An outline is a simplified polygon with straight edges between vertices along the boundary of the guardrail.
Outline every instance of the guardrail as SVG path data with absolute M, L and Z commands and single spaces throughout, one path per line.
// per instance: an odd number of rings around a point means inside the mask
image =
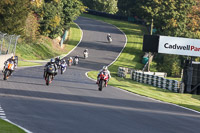
M 180 90 L 180 85 L 179 81 L 175 80 L 166 79 L 167 73 L 161 72 L 146 72 L 135 70 L 128 68 L 123 67 L 119 67 L 118 70 L 118 76 L 123 78 L 127 78 L 126 77 L 127 74 L 131 74 L 131 79 L 138 82 L 148 84 L 153 86 L 156 87 L 169 90 L 175 92 L 179 92 Z
M 144 72 L 133 71 L 131 75 L 132 80 L 142 83 L 148 84 L 156 87 L 169 90 L 175 92 L 179 92 L 179 81 L 167 79 L 159 76 L 147 74 L 143 73 Z

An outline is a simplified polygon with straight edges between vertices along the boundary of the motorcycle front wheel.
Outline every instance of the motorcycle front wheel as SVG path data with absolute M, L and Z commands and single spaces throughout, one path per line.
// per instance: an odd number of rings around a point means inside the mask
M 99 91 L 103 91 L 102 90 L 104 86 L 104 82 L 105 81 L 101 80 L 99 82 Z
M 5 70 L 4 73 L 4 80 L 7 80 L 9 78 L 10 72 L 9 70 Z

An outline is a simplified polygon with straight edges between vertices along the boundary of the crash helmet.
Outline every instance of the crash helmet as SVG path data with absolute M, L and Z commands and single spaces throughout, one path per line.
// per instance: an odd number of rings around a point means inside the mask
M 55 63 L 55 59 L 52 58 L 50 61 L 51 63 Z
M 108 35 L 109 36 L 111 36 L 109 32 Z
M 107 66 L 103 66 L 102 70 L 103 68 L 103 71 L 107 71 L 108 70 Z
M 15 60 L 15 56 L 13 56 L 12 55 L 11 60 Z

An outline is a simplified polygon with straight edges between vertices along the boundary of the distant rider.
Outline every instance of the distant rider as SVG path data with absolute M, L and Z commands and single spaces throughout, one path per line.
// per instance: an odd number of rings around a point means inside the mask
M 55 69 L 55 72 L 53 76 L 56 76 L 58 72 L 58 69 L 57 64 L 56 64 L 54 59 L 53 58 L 49 61 L 51 62 L 48 62 L 45 66 L 44 71 L 44 75 L 43 75 L 46 79 L 46 73 L 47 75 L 46 70 L 49 65 L 53 65 Z
M 109 80 L 111 77 L 110 72 L 107 67 L 108 66 L 103 66 L 103 67 L 99 72 L 97 78 L 97 80 L 96 84 L 99 84 L 99 79 L 100 81 L 99 77 L 101 72 L 103 72 L 108 75 L 108 80 L 106 82 L 106 86 L 107 88 L 107 84 Z
M 108 32 L 107 36 L 107 40 L 110 41 L 111 37 L 111 36 Z

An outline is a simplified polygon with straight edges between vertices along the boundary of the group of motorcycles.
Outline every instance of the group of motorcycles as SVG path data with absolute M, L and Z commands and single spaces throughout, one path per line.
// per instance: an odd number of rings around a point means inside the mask
M 54 60 L 52 64 L 52 58 L 51 61 L 48 63 L 47 64 L 44 69 L 44 78 L 46 82 L 47 87 L 53 80 L 56 75 L 57 75 L 59 69 L 61 74 L 63 74 L 66 70 L 68 65 L 68 67 L 72 66 L 72 64 L 77 65 L 78 65 L 79 61 L 79 58 L 78 57 L 74 57 L 74 60 L 71 56 L 67 61 L 67 63 L 65 59 L 61 59 L 57 58 L 56 57 L 55 62 L 54 64 Z
M 45 66 L 44 73 L 44 77 L 47 86 L 51 83 L 56 75 L 57 75 L 59 69 L 62 75 L 66 70 L 68 65 L 69 66 L 74 65 L 78 65 L 79 61 L 79 58 L 77 56 L 73 59 L 71 56 L 67 61 L 64 59 L 55 59 L 55 63 L 50 63 Z M 8 60 L 4 63 L 4 67 L 3 72 L 2 70 L 4 76 L 3 79 L 6 80 L 11 76 L 13 72 L 17 65 L 16 66 L 16 62 L 18 62 L 18 59 L 16 55 L 14 60 Z M 104 74 L 106 73 L 101 72 L 99 76 L 99 84 L 98 82 L 99 91 L 102 91 L 103 87 L 105 87 L 107 83 L 106 82 L 108 79 L 108 75 Z M 89 55 L 88 49 L 85 49 L 83 53 L 83 55 L 84 59 L 88 58 L 88 53 Z M 112 41 L 112 39 L 109 33 L 107 36 L 107 39 L 110 44 Z M 13 57 L 14 59 L 14 56 Z

